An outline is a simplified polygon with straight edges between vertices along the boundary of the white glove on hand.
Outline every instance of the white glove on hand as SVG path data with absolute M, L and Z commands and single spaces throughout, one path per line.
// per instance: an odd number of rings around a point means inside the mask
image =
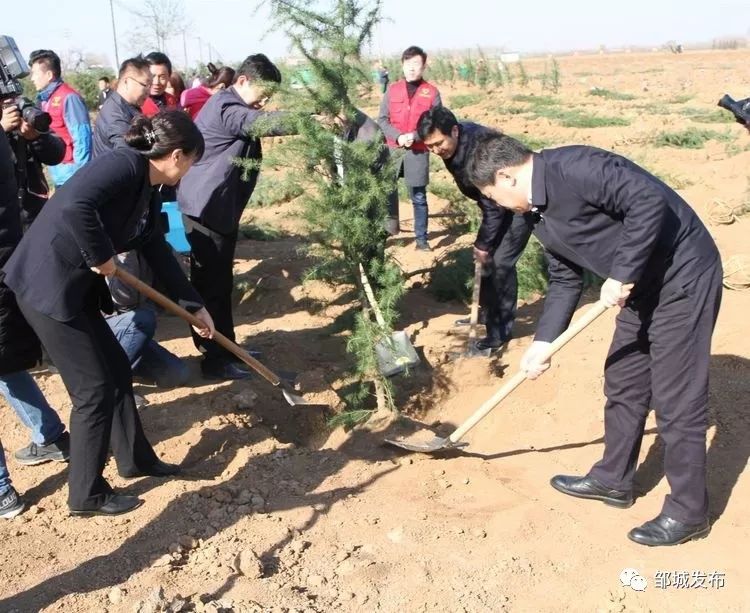
M 527 378 L 532 379 L 536 379 L 543 373 L 550 368 L 551 360 L 549 357 L 543 358 L 548 352 L 551 343 L 540 341 L 534 341 L 522 357 L 520 365 L 521 370 L 526 373 Z
M 624 284 L 609 277 L 602 285 L 600 295 L 600 300 L 609 308 L 616 306 L 624 307 L 627 300 L 633 288 L 634 284 Z

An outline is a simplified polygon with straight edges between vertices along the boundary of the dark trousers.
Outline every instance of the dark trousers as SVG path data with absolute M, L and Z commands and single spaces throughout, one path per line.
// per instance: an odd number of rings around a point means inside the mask
M 109 451 L 110 443 L 120 474 L 130 474 L 149 470 L 158 459 L 145 435 L 133 398 L 131 370 L 127 356 L 103 317 L 96 307 L 88 308 L 69 321 L 60 322 L 46 316 L 19 300 L 19 307 L 47 350 L 59 371 L 73 404 L 70 421 L 69 507 L 76 510 L 93 510 L 105 503 L 112 490 L 102 475 Z
M 213 232 L 204 226 L 196 226 L 197 221 L 188 217 L 185 221 L 187 239 L 191 247 L 191 283 L 200 295 L 215 324 L 216 330 L 235 342 L 232 308 L 233 278 L 233 264 L 238 229 L 228 235 Z M 191 329 L 196 348 L 204 352 L 206 362 L 222 362 L 227 363 L 234 360 L 233 356 L 212 340 L 202 338 Z
M 485 308 L 487 337 L 497 340 L 506 341 L 510 339 L 517 308 L 518 288 L 516 265 L 528 242 L 533 227 L 523 215 L 508 215 L 500 229 L 502 236 L 500 243 L 492 255 L 488 275 L 482 278 L 480 293 L 480 304 Z
M 708 384 L 711 337 L 720 306 L 722 287 L 722 269 L 718 258 L 714 266 L 684 287 L 669 290 L 663 287 L 660 295 L 619 311 L 613 339 L 605 365 L 605 456 L 590 470 L 590 475 L 606 486 L 621 490 L 631 489 L 649 408 L 655 409 L 658 432 L 665 445 L 664 470 L 672 492 L 665 499 L 662 512 L 673 519 L 690 524 L 700 523 L 707 518 L 708 502 L 706 483 L 706 440 L 708 405 Z

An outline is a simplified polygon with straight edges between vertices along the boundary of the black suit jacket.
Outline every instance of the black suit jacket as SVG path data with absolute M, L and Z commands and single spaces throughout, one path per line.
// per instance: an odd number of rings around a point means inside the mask
M 490 252 L 497 248 L 502 238 L 513 222 L 514 216 L 512 212 L 499 206 L 492 200 L 483 196 L 479 190 L 466 178 L 465 171 L 469 156 L 478 135 L 490 129 L 486 127 L 472 122 L 460 122 L 458 144 L 453 156 L 444 161 L 445 167 L 453 177 L 457 186 L 464 196 L 476 202 L 482 213 L 482 221 L 474 245 L 477 249 Z M 528 233 L 523 227 L 522 220 L 517 220 L 516 225 L 518 229 Z
M 217 233 L 231 235 L 237 232 L 242 214 L 257 183 L 262 155 L 261 141 L 257 134 L 260 130 L 263 136 L 278 136 L 287 134 L 288 130 L 279 122 L 286 114 L 279 112 L 267 112 L 251 109 L 236 92 L 233 86 L 212 95 L 196 118 L 196 124 L 205 139 L 205 152 L 182 179 L 178 189 L 177 197 L 181 211 Z M 246 172 L 235 163 L 237 159 L 256 160 L 259 167 Z
M 134 149 L 124 148 L 101 155 L 78 171 L 71 179 L 58 189 L 32 225 L 5 266 L 6 284 L 13 289 L 18 297 L 41 313 L 59 321 L 70 320 L 86 307 L 97 307 L 111 313 L 111 299 L 103 277 L 91 271 L 90 267 L 102 264 L 117 253 L 139 249 L 169 294 L 186 308 L 197 310 L 203 302 L 190 284 L 174 258 L 160 226 L 161 198 L 149 182 L 148 161 Z
M 551 341 L 568 326 L 582 291 L 582 273 L 585 268 L 604 278 L 612 278 L 623 283 L 635 283 L 629 302 L 637 308 L 639 303 L 680 291 L 718 262 L 718 251 L 712 238 L 696 214 L 678 194 L 661 181 L 626 158 L 594 147 L 572 146 L 546 150 L 533 156 L 532 205 L 542 212 L 533 232 L 545 247 L 549 263 L 550 282 L 543 312 L 536 334 L 536 340 Z

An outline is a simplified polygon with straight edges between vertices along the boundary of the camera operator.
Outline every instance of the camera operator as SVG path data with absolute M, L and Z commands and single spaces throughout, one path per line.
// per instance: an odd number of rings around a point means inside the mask
M 0 274 L 0 394 L 23 422 L 31 430 L 32 442 L 14 454 L 17 462 L 26 465 L 34 465 L 53 460 L 63 462 L 69 459 L 69 435 L 56 412 L 48 403 L 35 381 L 27 370 L 39 362 L 41 355 L 39 340 L 18 309 L 13 293 L 4 283 Z M 4 128 L 0 133 L 0 266 L 4 265 L 20 240 L 22 236 L 18 192 L 15 177 L 18 173 L 8 138 Z M 4 453 L 0 442 L 0 518 L 11 518 L 23 511 L 25 504 L 11 484 Z M 18 127 L 21 134 L 17 137 L 23 139 L 30 135 L 22 120 L 17 119 L 17 109 L 10 112 L 10 121 L 0 105 L 0 120 L 3 126 Z
M 23 118 L 18 106 L 14 103 L 10 104 L 6 101 L 5 105 L 0 111 L 0 126 L 7 136 L 15 157 L 14 164 L 21 208 L 21 216 L 24 232 L 37 215 L 48 198 L 49 188 L 41 165 L 55 166 L 63 161 L 66 148 L 63 140 L 51 132 L 44 133 L 39 131 Z

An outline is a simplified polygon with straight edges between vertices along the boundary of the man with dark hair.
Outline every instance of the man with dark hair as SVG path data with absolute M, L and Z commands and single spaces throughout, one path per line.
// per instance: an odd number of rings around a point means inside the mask
M 60 164 L 49 167 L 49 173 L 56 188 L 63 185 L 77 170 L 91 159 L 92 135 L 87 107 L 81 95 L 62 80 L 60 60 L 56 53 L 50 50 L 38 50 L 31 53 L 29 60 L 30 70 L 30 79 L 38 92 L 37 100 L 43 110 L 51 115 L 50 129 L 64 141 L 66 147 L 64 159 Z
M 116 91 L 111 92 L 103 104 L 95 123 L 93 142 L 93 156 L 96 157 L 115 148 L 127 146 L 124 140 L 124 136 L 128 129 L 133 118 L 141 113 L 141 107 L 148 96 L 151 85 L 151 75 L 149 69 L 149 64 L 141 55 L 125 60 L 121 65 L 119 71 Z
M 584 267 L 605 279 L 599 299 L 607 306 L 620 306 L 613 338 L 605 364 L 605 447 L 603 457 L 584 477 L 558 475 L 551 480 L 552 487 L 571 496 L 599 500 L 622 509 L 633 505 L 633 480 L 648 412 L 654 407 L 660 437 L 665 442 L 664 470 L 671 489 L 660 515 L 628 533 L 630 540 L 649 546 L 676 545 L 709 533 L 706 481 L 706 442 L 710 343 L 722 293 L 722 266 L 714 240 L 689 205 L 667 185 L 629 160 L 613 153 L 588 146 L 569 146 L 532 153 L 518 141 L 495 132 L 479 136 L 468 166 L 468 178 L 488 197 L 517 213 L 532 213 L 536 219 L 534 233 L 545 247 L 549 263 L 550 284 L 534 341 L 521 360 L 521 368 L 533 379 L 549 368 L 549 343 L 567 328 L 581 294 Z
M 142 111 L 144 115 L 151 117 L 161 110 L 178 108 L 178 100 L 171 94 L 166 91 L 172 72 L 172 65 L 167 55 L 161 52 L 152 52 L 145 56 L 145 60 L 148 61 L 151 78 L 151 83 L 148 97 L 142 104 Z
M 482 211 L 482 220 L 474 245 L 474 257 L 490 269 L 490 274 L 482 278 L 480 300 L 483 310 L 487 336 L 477 341 L 476 345 L 479 350 L 496 350 L 510 339 L 517 306 L 518 290 L 516 264 L 530 238 L 532 226 L 524 216 L 515 216 L 492 200 L 485 197 L 466 177 L 466 167 L 477 136 L 491 130 L 476 123 L 466 121 L 459 123 L 453 113 L 445 107 L 435 107 L 423 113 L 418 122 L 417 129 L 419 137 L 430 152 L 441 157 L 460 191 L 468 198 L 474 200 Z
M 402 53 L 403 80 L 399 80 L 389 86 L 381 102 L 378 122 L 394 155 L 394 159 L 398 167 L 398 176 L 403 176 L 409 190 L 414 209 L 414 227 L 417 249 L 429 252 L 430 248 L 427 240 L 428 210 L 426 187 L 429 181 L 429 154 L 425 146 L 416 133 L 417 121 L 424 111 L 441 105 L 440 95 L 436 87 L 422 79 L 426 65 L 427 55 L 420 47 L 410 46 Z
M 284 135 L 289 132 L 277 124 L 284 114 L 277 112 L 264 112 L 263 108 L 281 81 L 281 75 L 277 67 L 262 53 L 247 57 L 237 71 L 233 85 L 212 95 L 195 120 L 205 140 L 205 154 L 192 167 L 181 181 L 178 190 L 178 203 L 183 213 L 188 240 L 191 246 L 191 281 L 202 297 L 218 331 L 231 339 L 235 339 L 231 299 L 233 288 L 233 260 L 241 216 L 257 183 L 259 170 L 245 171 L 235 163 L 236 158 L 260 161 L 262 157 L 260 136 Z M 251 374 L 239 365 L 234 357 L 214 342 L 194 335 L 196 346 L 206 354 L 201 366 L 205 377 L 223 380 L 248 378 Z
M 102 106 L 109 95 L 111 91 L 110 82 L 109 78 L 103 75 L 98 81 L 98 85 L 99 91 L 97 108 L 101 111 Z

